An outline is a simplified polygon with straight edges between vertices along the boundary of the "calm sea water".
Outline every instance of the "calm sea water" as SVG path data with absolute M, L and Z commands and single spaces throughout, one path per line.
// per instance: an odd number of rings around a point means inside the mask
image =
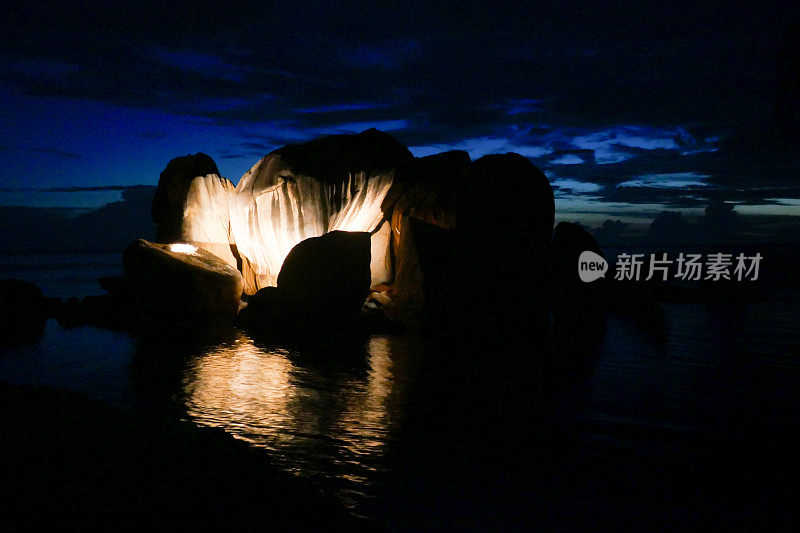
M 162 357 L 165 351 L 141 346 L 125 334 L 87 327 L 66 330 L 49 320 L 43 338 L 34 346 L 5 350 L 0 359 L 0 380 L 67 388 L 125 408 L 154 410 L 219 428 L 266 451 L 277 467 L 311 479 L 358 514 L 378 518 L 398 530 L 538 528 L 559 530 L 619 528 L 669 529 L 706 518 L 712 525 L 796 520 L 792 503 L 800 470 L 787 437 L 800 427 L 800 295 L 788 281 L 762 301 L 735 304 L 663 303 L 660 318 L 647 324 L 625 313 L 607 315 L 605 334 L 587 358 L 584 377 L 559 388 L 546 399 L 524 393 L 511 366 L 505 376 L 502 357 L 488 349 L 485 357 L 460 364 L 455 353 L 436 354 L 416 335 L 374 336 L 359 345 L 310 351 L 259 344 L 241 333 L 234 340 L 173 358 Z M 119 258 L 111 255 L 5 257 L 0 262 L 3 275 L 38 282 L 47 296 L 65 297 L 101 293 L 96 277 L 120 273 Z M 545 350 L 541 339 L 530 339 L 531 358 Z M 448 370 L 468 367 L 456 385 Z
M 64 299 L 71 297 L 81 297 L 89 295 L 99 295 L 105 293 L 97 280 L 101 277 L 110 276 L 119 276 L 123 274 L 121 254 L 98 253 L 94 254 L 16 254 L 0 255 L 0 278 L 11 279 L 18 279 L 35 283 L 39 286 L 45 296 Z

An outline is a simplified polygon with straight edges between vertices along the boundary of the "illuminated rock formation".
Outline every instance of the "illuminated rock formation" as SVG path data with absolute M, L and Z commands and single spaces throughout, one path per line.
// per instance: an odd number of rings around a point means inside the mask
M 219 257 L 232 267 L 237 268 L 234 243 L 231 233 L 230 212 L 230 204 L 235 191 L 233 184 L 228 180 L 215 175 L 208 175 L 195 177 L 189 186 L 184 211 L 184 216 L 179 241 L 192 244 L 208 251 Z
M 176 158 L 170 161 L 160 175 L 157 189 L 152 204 L 152 217 L 157 226 L 156 241 L 166 243 L 177 242 L 181 237 L 184 215 L 184 210 L 190 185 L 197 176 L 220 175 L 218 168 L 211 157 L 203 153 L 198 153 Z
M 219 176 L 213 161 L 202 153 L 173 160 L 162 174 L 152 216 L 159 224 L 159 238 L 167 242 L 185 242 L 211 252 L 241 271 L 245 294 L 254 295 L 261 289 L 277 286 L 279 274 L 290 251 L 308 240 L 335 232 L 362 232 L 369 237 L 369 285 L 383 292 L 381 297 L 401 308 L 419 308 L 450 302 L 457 292 L 468 306 L 477 301 L 495 309 L 509 303 L 501 300 L 514 293 L 544 301 L 549 267 L 549 250 L 554 214 L 553 192 L 545 176 L 525 158 L 516 154 L 485 156 L 472 163 L 466 152 L 454 151 L 415 160 L 406 147 L 390 136 L 372 129 L 356 135 L 335 135 L 275 150 L 256 163 L 235 186 Z M 324 262 L 333 273 L 334 264 Z
M 333 231 L 376 231 L 386 217 L 381 206 L 402 167 L 414 159 L 409 151 L 389 135 L 373 130 L 368 130 L 357 135 L 336 135 L 282 148 L 267 155 L 242 177 L 231 202 L 231 227 L 233 239 L 241 256 L 246 292 L 252 293 L 261 288 L 275 285 L 283 261 L 291 249 L 303 240 Z M 386 262 L 376 265 L 373 283 L 389 281 Z M 383 257 L 386 252 L 380 248 L 387 240 L 385 234 L 378 232 L 374 250 Z
M 237 262 L 230 233 L 230 200 L 235 188 L 229 180 L 220 177 L 218 167 L 207 154 L 200 153 L 172 159 L 161 174 L 152 207 L 152 216 L 157 225 L 156 241 L 163 243 L 181 242 L 194 244 L 216 255 L 233 267 L 237 267 Z

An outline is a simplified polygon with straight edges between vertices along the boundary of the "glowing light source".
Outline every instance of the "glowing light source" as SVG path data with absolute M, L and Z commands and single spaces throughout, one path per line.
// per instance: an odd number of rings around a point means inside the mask
M 178 253 L 193 254 L 197 251 L 197 247 L 190 244 L 182 243 L 174 243 L 169 246 L 170 251 Z

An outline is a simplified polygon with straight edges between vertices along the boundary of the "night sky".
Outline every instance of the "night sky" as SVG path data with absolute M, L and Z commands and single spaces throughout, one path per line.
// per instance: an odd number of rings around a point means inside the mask
M 475 158 L 488 153 L 519 152 L 545 171 L 556 191 L 558 216 L 597 225 L 605 219 L 649 220 L 665 208 L 700 214 L 712 197 L 735 203 L 738 214 L 800 215 L 800 27 L 796 2 L 754 2 L 734 7 L 728 2 L 606 2 L 564 1 L 475 6 L 457 2 L 414 7 L 405 2 L 381 2 L 366 9 L 362 3 L 225 2 L 213 7 L 195 2 L 13 3 L 0 18 L 0 116 L 0 206 L 95 207 L 120 199 L 125 186 L 154 183 L 171 158 L 201 151 L 213 156 L 224 175 L 234 182 L 266 153 L 283 145 L 333 133 L 357 132 L 372 127 L 390 132 L 420 157 L 448 149 L 465 149 Z

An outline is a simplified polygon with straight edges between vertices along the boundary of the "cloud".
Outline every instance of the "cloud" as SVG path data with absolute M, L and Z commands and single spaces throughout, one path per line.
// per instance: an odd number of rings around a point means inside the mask
M 338 113 L 350 111 L 358 111 L 380 109 L 386 109 L 391 108 L 394 104 L 387 103 L 365 102 L 354 102 L 350 103 L 332 104 L 301 108 L 296 108 L 292 111 L 299 114 L 315 114 Z
M 547 147 L 541 146 L 518 144 L 512 139 L 501 137 L 492 137 L 487 136 L 483 137 L 465 139 L 461 141 L 447 144 L 438 144 L 422 146 L 410 146 L 409 150 L 417 157 L 422 157 L 445 151 L 456 150 L 467 151 L 473 160 L 488 154 L 514 152 L 529 158 L 540 157 L 550 152 Z
M 342 56 L 346 64 L 361 68 L 371 69 L 375 68 L 394 69 L 398 68 L 405 63 L 413 61 L 420 55 L 422 48 L 419 42 L 411 39 L 402 39 L 397 41 L 381 42 L 361 42 L 351 46 L 347 46 L 342 52 Z
M 218 55 L 202 51 L 183 48 L 175 48 L 160 46 L 153 46 L 143 48 L 143 53 L 147 56 L 161 62 L 178 68 L 183 71 L 197 73 L 204 77 L 211 78 L 216 78 L 241 84 L 254 69 L 245 65 L 232 64 Z
M 262 151 L 267 150 L 271 147 L 268 145 L 263 143 L 253 142 L 243 142 L 238 144 L 245 148 L 253 150 L 258 150 Z
M 81 155 L 73 153 L 50 147 L 44 148 L 36 148 L 32 150 L 38 153 L 55 155 L 55 156 L 68 159 L 77 160 L 81 159 L 83 157 Z
M 524 114 L 538 113 L 544 111 L 544 101 L 540 99 L 522 98 L 524 99 L 509 99 L 501 107 L 505 112 L 505 114 L 511 116 Z
M 35 77 L 57 77 L 78 72 L 81 70 L 81 66 L 77 64 L 64 61 L 45 59 L 19 59 L 0 56 L 0 68 L 8 72 Z
M 557 195 L 563 191 L 568 191 L 574 193 L 595 193 L 603 189 L 602 185 L 586 182 L 581 182 L 576 180 L 564 179 L 557 180 L 554 180 L 550 182 Z
M 651 174 L 640 176 L 634 179 L 619 183 L 616 187 L 645 187 L 666 188 L 705 187 L 710 185 L 705 180 L 709 177 L 695 172 L 678 172 L 674 173 Z
M 418 156 L 451 149 L 466 149 L 473 158 L 495 152 L 518 151 L 546 170 L 562 195 L 637 198 L 641 201 L 692 202 L 711 188 L 751 202 L 760 198 L 737 193 L 737 189 L 767 188 L 774 198 L 795 198 L 798 162 L 765 154 L 762 146 L 778 85 L 775 58 L 789 3 L 782 0 L 753 10 L 733 10 L 714 2 L 693 7 L 691 17 L 669 6 L 643 3 L 621 10 L 569 0 L 538 3 L 533 17 L 516 3 L 499 6 L 453 5 L 439 12 L 423 5 L 392 9 L 390 3 L 364 9 L 343 9 L 330 3 L 313 1 L 276 10 L 246 2 L 179 9 L 170 3 L 144 0 L 136 11 L 148 14 L 146 25 L 117 3 L 109 1 L 91 10 L 64 4 L 19 6 L 0 21 L 2 92 L 19 91 L 70 110 L 90 102 L 169 116 L 163 123 L 133 124 L 127 122 L 105 128 L 93 142 L 100 147 L 114 128 L 143 128 L 131 138 L 159 140 L 153 159 L 186 152 L 185 139 L 210 147 L 218 157 L 241 163 L 280 146 L 326 134 L 356 132 L 373 126 L 393 133 Z M 12 111 L 29 130 L 31 139 L 20 141 L 9 133 L 0 139 L 3 146 L 93 165 L 94 175 L 108 164 L 87 140 L 68 152 L 69 131 L 56 132 L 25 118 L 43 117 L 20 107 Z M 164 166 L 160 160 L 143 169 L 137 152 L 130 149 L 122 166 L 141 175 L 155 175 L 151 168 Z M 48 157 L 36 157 L 42 175 Z M 692 187 L 663 187 L 669 181 Z

